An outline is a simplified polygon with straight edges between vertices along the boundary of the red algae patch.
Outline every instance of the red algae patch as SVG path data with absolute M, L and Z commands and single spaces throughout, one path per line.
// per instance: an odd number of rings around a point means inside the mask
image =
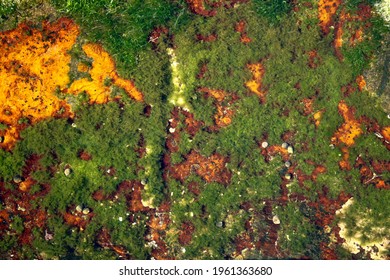
M 245 84 L 248 89 L 252 92 L 259 96 L 261 102 L 264 103 L 266 99 L 265 98 L 267 93 L 266 91 L 262 89 L 262 80 L 265 73 L 265 69 L 263 65 L 260 63 L 256 63 L 252 64 L 248 64 L 247 66 L 250 71 L 251 71 L 253 75 L 252 80 L 246 82 Z
M 110 85 L 107 85 L 107 82 L 115 85 L 124 89 L 129 96 L 137 101 L 143 101 L 143 94 L 136 89 L 133 82 L 121 78 L 116 71 L 115 63 L 108 53 L 99 45 L 95 44 L 85 44 L 83 49 L 87 56 L 92 58 L 93 60 L 92 68 L 88 72 L 91 76 L 91 80 L 87 78 L 76 80 L 65 92 L 73 94 L 77 94 L 85 91 L 90 97 L 90 104 L 103 104 L 110 101 L 110 94 L 111 92 Z
M 44 22 L 41 30 L 33 28 L 26 24 L 20 24 L 16 29 L 0 33 L 0 80 L 0 122 L 8 126 L 4 135 L 4 142 L 0 144 L 0 148 L 11 149 L 19 137 L 19 132 L 23 127 L 20 123 L 21 119 L 28 118 L 29 124 L 34 124 L 44 119 L 55 116 L 71 116 L 69 105 L 54 94 L 57 89 L 63 90 L 70 81 L 68 74 L 70 69 L 69 65 L 71 58 L 68 52 L 74 44 L 79 33 L 78 27 L 71 19 L 63 18 L 54 23 Z M 65 113 L 58 113 L 61 109 Z

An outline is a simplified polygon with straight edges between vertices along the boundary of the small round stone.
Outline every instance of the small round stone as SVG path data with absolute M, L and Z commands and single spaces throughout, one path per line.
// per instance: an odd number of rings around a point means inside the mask
M 123 221 L 123 217 L 119 217 L 118 219 L 121 223 Z
M 172 133 L 176 132 L 175 131 L 175 128 L 171 128 L 173 127 L 169 128 L 169 132 Z
M 269 144 L 267 144 L 269 143 L 265 141 L 261 143 L 262 148 L 267 148 Z
M 66 168 L 64 171 L 65 176 L 69 176 L 71 172 L 71 169 L 70 168 Z
M 21 183 L 23 180 L 23 178 L 21 176 L 17 175 L 13 177 L 13 181 L 17 184 Z
M 216 226 L 221 228 L 222 226 L 223 228 L 223 223 L 224 222 L 220 221 L 216 223 Z
M 280 220 L 276 214 L 275 216 L 273 216 L 272 220 L 274 224 L 278 225 L 279 223 L 280 225 Z
M 286 168 L 289 168 L 291 166 L 291 162 L 290 161 L 286 161 L 284 165 L 285 165 Z
M 289 143 L 285 142 L 283 143 L 282 144 L 282 148 L 287 149 L 289 145 L 287 144 Z
M 88 208 L 84 208 L 82 212 L 84 215 L 88 215 L 90 213 L 90 209 Z
M 83 210 L 81 205 L 77 205 L 76 207 L 76 211 L 80 213 L 83 211 Z
M 287 148 L 287 152 L 290 154 L 293 154 L 294 150 L 292 146 L 288 146 Z
M 284 177 L 285 177 L 285 179 L 289 180 L 293 177 L 292 176 L 290 173 L 286 173 Z

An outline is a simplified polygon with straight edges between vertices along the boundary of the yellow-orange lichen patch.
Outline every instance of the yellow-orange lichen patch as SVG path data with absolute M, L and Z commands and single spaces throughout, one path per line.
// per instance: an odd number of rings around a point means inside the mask
M 233 115 L 234 115 L 234 111 L 233 110 L 222 106 L 218 104 L 217 107 L 217 112 L 214 117 L 217 127 L 222 128 L 220 127 L 225 127 L 231 124 Z
M 54 94 L 57 89 L 64 89 L 69 82 L 68 72 L 71 56 L 67 53 L 72 47 L 79 33 L 78 27 L 69 19 L 63 18 L 55 23 L 44 22 L 41 30 L 35 29 L 26 24 L 20 24 L 16 29 L 0 33 L 0 122 L 8 126 L 1 133 L 4 138 L 1 148 L 11 149 L 19 137 L 19 133 L 23 126 L 21 119 L 33 124 L 43 119 L 55 116 L 71 116 L 70 107 L 65 101 L 61 100 Z
M 206 94 L 206 97 L 210 96 L 214 98 L 219 102 L 221 102 L 226 98 L 227 94 L 224 90 L 218 90 L 206 88 L 202 87 L 203 88 L 199 88 L 198 91 Z
M 366 86 L 366 82 L 363 76 L 361 75 L 360 75 L 356 78 L 356 82 L 358 86 L 359 91 L 362 91 Z
M 100 45 L 94 44 L 85 44 L 83 49 L 87 56 L 92 58 L 93 60 L 92 68 L 88 71 L 91 76 L 91 80 L 87 78 L 80 79 L 75 81 L 66 92 L 73 94 L 77 94 L 84 91 L 90 96 L 90 104 L 102 104 L 108 102 L 110 99 L 111 90 L 110 85 L 111 83 L 124 89 L 130 97 L 138 101 L 142 101 L 143 97 L 142 93 L 136 89 L 133 82 L 121 78 L 116 71 L 114 60 L 110 56 Z
M 328 34 L 330 29 L 330 25 L 331 27 L 333 23 L 333 17 L 335 14 L 342 1 L 340 0 L 319 0 L 318 9 L 318 17 L 320 22 L 320 26 L 324 34 Z
M 322 117 L 323 111 L 317 111 L 313 116 L 314 123 L 317 128 L 320 124 L 321 118 Z
M 342 100 L 338 106 L 339 113 L 343 116 L 344 122 L 332 138 L 332 142 L 338 144 L 342 143 L 349 147 L 353 145 L 355 141 L 355 138 L 362 134 L 361 125 L 359 121 L 355 119 L 354 114 L 354 108 L 350 107 Z
M 265 73 L 265 69 L 263 65 L 260 63 L 255 63 L 253 64 L 249 64 L 247 65 L 248 69 L 252 72 L 253 75 L 252 80 L 246 82 L 246 87 L 248 88 L 254 93 L 259 96 L 260 99 L 263 104 L 265 101 L 265 97 L 267 93 L 266 91 L 262 89 L 262 80 Z
M 77 71 L 85 73 L 89 71 L 89 66 L 82 62 L 78 63 L 77 67 Z

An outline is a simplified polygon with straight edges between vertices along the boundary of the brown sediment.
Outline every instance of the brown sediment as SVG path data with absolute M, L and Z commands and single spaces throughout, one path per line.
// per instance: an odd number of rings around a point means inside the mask
M 143 101 L 143 94 L 137 90 L 133 82 L 132 81 L 121 78 L 116 71 L 116 67 L 114 61 L 106 51 L 98 44 L 85 44 L 82 48 L 88 57 L 93 59 L 92 67 L 88 72 L 92 79 L 86 78 L 74 81 L 70 87 L 63 91 L 70 94 L 78 94 L 85 91 L 90 97 L 90 104 L 102 104 L 111 100 L 110 97 L 111 89 L 110 85 L 113 84 L 124 89 L 129 96 L 137 101 Z
M 217 12 L 216 8 L 223 6 L 226 8 L 233 8 L 236 4 L 245 3 L 249 1 L 247 0 L 227 0 L 215 1 L 211 2 L 207 0 L 186 0 L 187 4 L 189 5 L 190 9 L 193 13 L 207 17 L 216 16 Z
M 46 226 L 47 213 L 42 207 L 34 207 L 32 204 L 33 201 L 38 201 L 50 191 L 50 186 L 46 184 L 39 185 L 40 190 L 31 195 L 29 188 L 37 182 L 32 177 L 32 173 L 42 169 L 41 165 L 39 164 L 40 156 L 36 155 L 31 155 L 26 161 L 22 171 L 23 181 L 17 184 L 18 188 L 11 190 L 4 187 L 4 183 L 0 181 L 0 202 L 4 209 L 0 211 L 0 238 L 2 238 L 4 234 L 14 234 L 11 224 L 12 222 L 12 217 L 18 216 L 22 219 L 24 230 L 18 238 L 20 243 L 26 245 L 31 245 L 34 239 L 33 229 L 41 229 Z
M 200 128 L 204 126 L 204 123 L 195 119 L 193 114 L 189 112 L 182 110 L 181 112 L 185 117 L 185 121 L 184 119 L 185 124 L 185 128 L 184 128 L 187 133 L 190 134 L 191 137 L 194 137 L 199 130 Z
M 193 232 L 195 231 L 195 227 L 193 223 L 189 221 L 187 221 L 182 223 L 178 240 L 181 245 L 185 246 L 191 243 L 192 237 Z
M 320 22 L 320 26 L 322 30 L 322 32 L 326 35 L 330 32 L 330 28 L 334 23 L 334 17 L 342 1 L 343 0 L 319 0 L 318 7 L 318 17 Z
M 92 157 L 89 153 L 84 150 L 80 150 L 82 151 L 79 151 L 78 156 L 81 160 L 88 161 L 92 159 Z
M 158 42 L 159 38 L 164 34 L 168 34 L 169 32 L 168 28 L 161 26 L 160 27 L 156 27 L 150 34 L 149 38 L 149 42 L 150 42 L 155 46 Z
M 240 20 L 235 26 L 235 30 L 240 33 L 240 40 L 243 44 L 247 44 L 251 42 L 252 40 L 253 39 L 249 38 L 246 32 L 246 22 L 244 20 Z
M 63 216 L 64 220 L 68 225 L 78 227 L 80 231 L 83 231 L 90 222 L 94 215 L 94 213 L 90 212 L 87 214 L 83 214 L 82 212 L 78 212 L 76 211 L 74 206 L 70 207 L 69 207 L 65 213 L 63 213 Z
M 98 234 L 96 238 L 96 243 L 104 249 L 108 249 L 112 250 L 122 259 L 131 259 L 130 254 L 126 249 L 124 246 L 114 245 L 111 240 L 111 236 L 109 233 L 107 228 L 102 228 Z
M 170 173 L 172 177 L 183 182 L 191 173 L 195 173 L 204 179 L 207 183 L 213 182 L 217 182 L 225 185 L 229 184 L 231 177 L 231 173 L 225 166 L 228 161 L 228 159 L 217 153 L 214 154 L 209 157 L 205 157 L 193 150 L 185 157 L 185 159 L 183 162 L 175 165 L 170 169 Z
M 317 200 L 313 202 L 309 202 L 308 205 L 316 212 L 312 218 L 311 216 L 312 221 L 316 225 L 324 232 L 328 232 L 328 237 L 333 234 L 339 230 L 337 226 L 331 226 L 334 220 L 336 215 L 336 211 L 340 209 L 347 200 L 351 198 L 351 196 L 343 192 L 342 191 L 336 199 L 330 199 L 328 196 L 328 190 L 325 186 L 322 191 L 323 192 L 318 192 L 318 196 Z M 336 248 L 335 244 L 332 242 L 328 242 L 322 241 L 320 244 L 321 255 L 321 259 L 327 260 L 330 259 L 337 259 Z M 325 230 L 330 227 L 329 231 Z
M 273 156 L 278 155 L 280 155 L 284 161 L 285 161 L 289 160 L 290 156 L 286 148 L 281 147 L 283 146 L 273 145 L 266 148 L 262 148 L 260 143 L 259 145 L 261 149 L 261 153 L 264 157 L 266 162 L 269 162 Z
M 203 42 L 213 42 L 217 40 L 218 36 L 216 34 L 212 34 L 208 35 L 197 34 L 196 37 L 197 40 Z
M 203 63 L 200 68 L 200 70 L 197 76 L 198 79 L 202 79 L 205 78 L 205 75 L 208 70 L 208 68 L 207 63 Z
M 309 59 L 308 64 L 308 66 L 313 69 L 317 68 L 321 61 L 321 59 L 316 50 L 312 50 L 308 52 Z
M 390 182 L 386 181 L 381 178 L 381 173 L 390 171 L 390 162 L 380 161 L 372 161 L 371 164 L 365 162 L 360 155 L 355 162 L 354 167 L 359 169 L 362 184 L 367 185 L 369 184 L 374 186 L 379 189 L 390 189 Z
M 247 65 L 247 68 L 251 71 L 253 75 L 252 80 L 246 82 L 245 85 L 249 90 L 257 95 L 260 99 L 261 103 L 265 103 L 267 91 L 263 89 L 262 80 L 265 73 L 265 69 L 261 62 L 257 63 Z
M 63 18 L 54 23 L 43 22 L 42 30 L 35 29 L 24 23 L 19 25 L 16 29 L 0 33 L 0 78 L 2 82 L 0 86 L 0 122 L 9 126 L 5 131 L 3 143 L 0 143 L 0 148 L 11 149 L 19 138 L 20 131 L 24 126 L 18 122 L 23 118 L 28 118 L 28 122 L 32 125 L 44 119 L 51 117 L 71 117 L 70 107 L 65 101 L 58 98 L 55 94 L 56 89 L 64 89 L 70 81 L 68 75 L 71 56 L 67 53 L 72 47 L 79 33 L 78 26 L 70 19 Z

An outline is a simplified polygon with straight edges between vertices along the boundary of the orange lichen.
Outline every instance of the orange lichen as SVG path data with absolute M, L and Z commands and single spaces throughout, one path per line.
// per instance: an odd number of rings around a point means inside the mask
M 222 102 L 225 98 L 227 95 L 227 93 L 226 92 L 222 90 L 218 90 L 206 88 L 202 87 L 204 88 L 199 88 L 198 91 L 206 94 L 206 97 L 208 97 L 210 96 L 214 98 L 219 102 Z
M 323 111 L 317 111 L 313 116 L 314 123 L 317 128 L 320 124 L 321 118 L 322 117 Z
M 23 126 L 19 121 L 28 118 L 29 124 L 34 124 L 44 119 L 54 116 L 71 116 L 69 105 L 54 94 L 57 89 L 64 89 L 69 82 L 69 65 L 71 58 L 68 52 L 74 44 L 79 33 L 78 27 L 69 19 L 63 18 L 54 23 L 43 22 L 42 30 L 35 29 L 25 24 L 20 24 L 15 30 L 0 33 L 0 80 L 0 122 L 9 127 L 3 133 L 4 141 L 0 144 L 1 148 L 11 149 L 19 137 L 19 133 Z
M 390 126 L 386 127 L 384 127 L 381 131 L 381 133 L 383 136 L 385 140 L 386 141 L 390 142 Z
M 195 173 L 201 177 L 207 182 L 216 182 L 227 185 L 230 181 L 231 177 L 231 174 L 225 166 L 228 161 L 228 159 L 219 154 L 214 154 L 209 157 L 205 157 L 193 150 L 186 156 L 186 160 L 181 163 L 174 165 L 171 169 L 171 173 L 174 178 L 183 181 L 192 173 Z
M 343 116 L 344 122 L 332 138 L 332 142 L 338 144 L 342 143 L 349 147 L 353 145 L 355 141 L 355 138 L 362 134 L 361 125 L 359 121 L 355 119 L 354 114 L 354 108 L 350 107 L 342 100 L 338 106 L 339 113 Z
M 206 88 L 199 88 L 198 91 L 201 92 L 206 93 L 205 98 L 212 97 L 216 100 L 215 105 L 217 109 L 217 111 L 214 116 L 215 124 L 217 125 L 209 128 L 213 131 L 215 131 L 223 127 L 225 127 L 231 124 L 233 115 L 234 115 L 234 111 L 228 106 L 222 105 L 222 103 L 227 97 L 228 96 L 232 96 L 232 98 L 228 105 L 230 105 L 234 102 L 237 97 L 233 94 L 229 94 L 223 90 L 218 90 Z
M 108 102 L 110 99 L 111 88 L 110 87 L 111 83 L 124 89 L 128 95 L 137 101 L 143 101 L 143 94 L 136 89 L 133 82 L 121 78 L 116 71 L 114 60 L 110 56 L 100 45 L 94 44 L 85 44 L 83 49 L 87 56 L 92 58 L 93 60 L 92 68 L 87 72 L 91 75 L 91 79 L 85 78 L 75 81 L 66 92 L 73 94 L 78 94 L 84 91 L 90 96 L 90 104 L 102 104 Z
M 340 0 L 319 0 L 318 9 L 318 17 L 320 22 L 320 26 L 324 34 L 328 34 L 330 30 L 330 26 L 334 25 L 333 24 L 333 17 L 335 14 L 342 1 Z
M 217 112 L 214 117 L 215 121 L 216 124 L 218 128 L 225 127 L 231 124 L 233 115 L 234 115 L 234 111 L 228 108 L 224 107 L 220 105 L 217 105 Z
M 263 65 L 260 63 L 255 63 L 253 64 L 249 64 L 247 65 L 248 69 L 252 72 L 253 75 L 252 80 L 246 82 L 245 84 L 247 88 L 254 93 L 259 96 L 260 99 L 263 104 L 265 101 L 265 97 L 267 93 L 266 91 L 262 89 L 262 80 L 265 73 L 265 69 Z
M 0 55 L 0 123 L 6 125 L 6 129 L 0 131 L 0 136 L 5 138 L 0 144 L 0 148 L 11 149 L 19 138 L 20 131 L 25 128 L 28 124 L 33 125 L 42 120 L 51 117 L 73 117 L 70 105 L 56 96 L 56 91 L 68 92 L 73 94 L 77 94 L 85 91 L 91 96 L 91 103 L 104 103 L 110 100 L 109 96 L 111 91 L 109 86 L 104 83 L 111 83 L 124 89 L 130 97 L 142 102 L 143 97 L 130 80 L 121 79 L 115 69 L 115 64 L 111 57 L 99 45 L 93 44 L 84 45 L 83 48 L 87 55 L 93 59 L 92 70 L 86 64 L 78 64 L 78 70 L 82 72 L 88 72 L 93 80 L 83 79 L 74 82 L 69 89 L 66 88 L 70 81 L 69 76 L 71 57 L 68 52 L 75 43 L 79 32 L 78 26 L 71 19 L 63 18 L 54 23 L 43 22 L 42 29 L 37 29 L 25 24 L 20 24 L 16 29 L 0 33 L 0 47 L 2 51 Z
M 363 76 L 361 75 L 360 75 L 356 78 L 356 82 L 358 86 L 359 91 L 362 91 L 366 86 L 366 82 Z
M 82 62 L 78 63 L 77 67 L 77 71 L 81 72 L 85 72 L 84 73 L 89 71 L 89 66 Z
M 206 10 L 205 1 L 206 0 L 187 0 L 188 5 L 189 5 L 191 10 L 195 13 L 200 15 L 208 17 L 209 16 L 214 16 L 216 15 L 216 11 L 214 10 Z
M 246 22 L 244 20 L 240 20 L 235 26 L 235 30 L 241 34 L 240 41 L 245 44 L 247 44 L 251 42 L 253 40 L 247 36 L 246 29 Z
M 349 42 L 351 46 L 355 46 L 358 43 L 363 41 L 363 28 L 361 27 L 359 27 L 359 29 L 355 31 L 355 32 L 351 37 L 349 41 Z

